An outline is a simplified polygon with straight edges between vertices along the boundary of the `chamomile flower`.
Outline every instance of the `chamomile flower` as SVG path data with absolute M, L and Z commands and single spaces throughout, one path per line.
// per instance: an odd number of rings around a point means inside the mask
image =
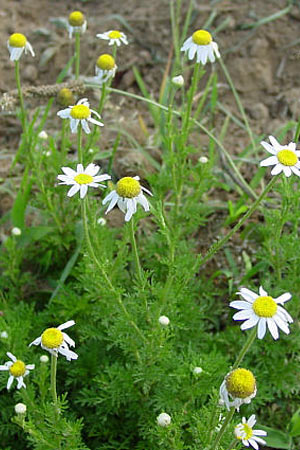
M 272 336 L 276 341 L 279 337 L 278 327 L 286 334 L 290 334 L 289 323 L 293 322 L 292 318 L 286 310 L 281 305 L 292 298 L 290 293 L 285 293 L 277 298 L 272 298 L 261 286 L 259 289 L 259 295 L 249 289 L 243 288 L 237 293 L 245 300 L 231 302 L 229 306 L 241 310 L 233 316 L 233 320 L 246 320 L 241 326 L 241 330 L 249 329 L 257 325 L 257 338 L 262 340 L 265 335 L 267 326 Z
M 72 326 L 76 323 L 73 319 L 55 328 L 54 327 L 46 329 L 41 336 L 34 340 L 29 346 L 34 345 L 41 345 L 42 349 L 49 351 L 53 355 L 57 357 L 59 353 L 66 357 L 68 361 L 79 358 L 77 354 L 69 349 L 69 346 L 75 347 L 75 343 L 63 330 Z
M 149 211 L 150 207 L 147 199 L 142 191 L 144 191 L 150 195 L 153 195 L 150 191 L 140 185 L 138 176 L 133 177 L 124 177 L 120 179 L 117 183 L 116 189 L 109 193 L 103 200 L 102 204 L 104 205 L 110 201 L 107 211 L 106 209 L 106 214 L 113 209 L 116 204 L 125 215 L 125 221 L 129 222 L 132 216 L 137 210 L 137 204 L 139 204 L 143 207 L 145 211 Z
M 9 38 L 7 42 L 7 46 L 10 54 L 10 60 L 13 61 L 18 61 L 22 54 L 24 50 L 26 55 L 28 50 L 34 58 L 35 54 L 31 45 L 27 40 L 27 39 L 23 34 L 19 33 L 13 33 Z
M 89 122 L 99 126 L 103 126 L 103 123 L 91 117 L 92 112 L 96 117 L 100 119 L 100 116 L 98 112 L 92 109 L 90 109 L 88 99 L 84 98 L 78 101 L 76 105 L 67 107 L 69 108 L 58 111 L 57 115 L 63 119 L 70 119 L 70 127 L 72 133 L 76 133 L 80 123 L 84 131 L 88 134 L 90 133 L 90 129 L 88 123 Z
M 26 365 L 23 361 L 19 360 L 11 353 L 7 352 L 7 356 L 12 360 L 7 362 L 3 365 L 0 365 L 0 371 L 9 371 L 9 376 L 7 384 L 7 389 L 9 390 L 15 378 L 17 381 L 17 389 L 21 389 L 22 387 L 26 388 L 23 378 L 28 375 L 30 370 L 34 370 L 35 366 L 34 364 L 30 364 Z
M 300 176 L 300 163 L 299 159 L 300 155 L 300 151 L 296 151 L 296 143 L 291 142 L 287 145 L 280 145 L 276 139 L 272 136 L 269 136 L 270 144 L 264 141 L 261 142 L 261 144 L 268 152 L 273 155 L 260 162 L 260 166 L 274 166 L 271 172 L 271 175 L 277 175 L 283 171 L 286 177 L 290 177 L 293 173 L 298 176 Z
M 217 57 L 218 59 L 220 56 L 217 43 L 213 42 L 211 34 L 205 30 L 198 30 L 193 33 L 193 35 L 186 40 L 180 50 L 183 51 L 187 54 L 188 59 L 190 60 L 194 59 L 195 54 L 197 63 L 201 62 L 204 66 L 206 63 L 208 59 L 213 63 Z
M 110 40 L 109 41 L 108 45 L 110 46 L 115 44 L 116 45 L 119 47 L 122 44 L 128 45 L 127 37 L 126 36 L 123 32 L 116 30 L 109 30 L 109 31 L 102 33 L 96 35 L 98 38 L 106 40 Z
M 96 82 L 100 84 L 101 85 L 109 80 L 109 79 L 114 77 L 117 69 L 117 64 L 116 66 L 115 60 L 111 55 L 107 54 L 101 54 L 97 60 L 95 68 Z
M 91 163 L 84 169 L 82 164 L 77 164 L 77 169 L 76 171 L 68 167 L 62 167 L 62 171 L 63 171 L 65 175 L 58 175 L 57 179 L 58 178 L 61 182 L 58 184 L 67 185 L 73 185 L 70 189 L 67 194 L 70 197 L 74 196 L 80 190 L 80 198 L 84 198 L 88 191 L 88 187 L 92 187 L 97 188 L 100 186 L 104 188 L 107 186 L 99 183 L 108 180 L 112 178 L 107 174 L 97 175 L 100 169 L 100 166 Z
M 81 34 L 85 33 L 87 26 L 87 22 L 85 19 L 85 17 L 82 12 L 78 11 L 73 11 L 69 16 L 67 24 L 67 28 L 69 33 L 69 38 L 71 39 L 73 35 L 73 33 L 81 33 Z
M 240 423 L 235 427 L 234 432 L 235 435 L 238 440 L 241 440 L 244 446 L 249 447 L 250 445 L 256 450 L 260 449 L 259 448 L 258 444 L 266 445 L 266 442 L 258 436 L 266 436 L 268 432 L 261 430 L 254 430 L 253 428 L 256 422 L 255 415 L 251 415 L 247 422 L 245 417 L 242 418 L 242 423 Z
M 249 404 L 256 395 L 257 390 L 256 387 L 256 381 L 254 376 L 252 372 L 246 369 L 242 368 L 238 368 L 228 373 L 225 378 L 220 387 L 220 404 L 224 404 L 228 410 L 233 407 L 238 410 L 242 404 Z

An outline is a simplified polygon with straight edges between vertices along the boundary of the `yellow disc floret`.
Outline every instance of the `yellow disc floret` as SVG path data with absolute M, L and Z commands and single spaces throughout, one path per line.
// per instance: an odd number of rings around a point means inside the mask
M 25 47 L 27 40 L 25 36 L 23 34 L 19 33 L 15 33 L 11 35 L 9 39 L 9 45 L 12 47 L 19 47 L 17 48 Z
M 89 107 L 85 105 L 79 104 L 81 105 L 77 105 L 73 106 L 70 113 L 72 118 L 81 120 L 86 119 L 90 116 L 91 113 Z
M 59 92 L 57 98 L 58 101 L 60 105 L 65 106 L 69 106 L 75 103 L 74 95 L 73 94 L 71 90 L 67 88 L 62 88 Z
M 10 367 L 9 370 L 11 375 L 15 377 L 19 377 L 24 375 L 26 371 L 26 367 L 24 362 L 20 360 L 16 360 Z
M 234 370 L 227 376 L 226 381 L 226 386 L 228 393 L 230 393 L 232 397 L 236 398 L 240 398 L 244 399 L 252 395 L 255 391 L 256 385 L 256 381 L 254 376 L 250 370 L 239 368 Z
M 193 42 L 198 45 L 207 45 L 211 43 L 212 41 L 212 37 L 210 33 L 204 30 L 197 30 L 197 31 L 193 33 L 192 38 Z
M 118 181 L 117 185 L 116 190 L 119 196 L 125 198 L 133 198 L 139 195 L 141 191 L 141 187 L 139 182 L 133 178 L 131 177 L 124 177 Z
M 246 440 L 250 439 L 253 435 L 253 431 L 251 427 L 246 423 L 242 424 L 239 424 L 235 429 L 235 434 L 238 440 Z
M 269 317 L 273 317 L 277 310 L 277 304 L 272 297 L 268 296 L 260 296 L 254 301 L 252 306 L 253 310 L 257 316 L 266 318 Z
M 74 177 L 74 181 L 81 185 L 84 184 L 88 184 L 92 182 L 93 181 L 93 177 L 92 176 L 87 174 L 82 173 L 80 174 L 79 174 Z
M 41 341 L 43 346 L 51 349 L 58 348 L 62 344 L 64 339 L 63 334 L 59 329 L 55 328 L 47 328 L 43 333 L 41 337 Z
M 298 159 L 295 153 L 292 151 L 288 149 L 283 149 L 285 150 L 282 150 L 277 153 L 277 157 L 280 163 L 286 166 L 294 166 L 298 161 Z
M 107 54 L 103 54 L 97 59 L 97 63 L 96 63 L 99 68 L 103 70 L 112 70 L 115 66 L 115 61 L 113 57 L 111 55 Z
M 118 39 L 122 37 L 122 36 L 121 32 L 116 30 L 112 30 L 108 35 L 109 38 L 112 39 Z
M 70 12 L 69 19 L 69 23 L 70 25 L 75 27 L 82 26 L 84 22 L 85 18 L 83 14 L 79 11 L 75 11 L 71 13 Z

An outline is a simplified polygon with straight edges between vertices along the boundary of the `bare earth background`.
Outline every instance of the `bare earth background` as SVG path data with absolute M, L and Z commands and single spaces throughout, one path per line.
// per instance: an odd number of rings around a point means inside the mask
M 13 64 L 9 61 L 6 42 L 10 34 L 17 32 L 25 34 L 36 52 L 36 57 L 23 56 L 21 62 L 22 85 L 52 84 L 72 53 L 74 42 L 69 40 L 66 30 L 57 24 L 56 18 L 67 18 L 70 12 L 79 9 L 87 16 L 88 28 L 82 39 L 81 75 L 93 77 L 95 61 L 100 54 L 109 52 L 106 42 L 95 38 L 96 33 L 114 29 L 121 29 L 127 34 L 130 45 L 119 50 L 117 59 L 118 71 L 112 87 L 140 94 L 132 69 L 133 64 L 138 67 L 148 88 L 157 100 L 172 41 L 168 0 L 97 0 L 84 2 L 76 1 L 32 0 L 0 0 L 0 56 L 1 60 L 0 75 L 0 94 L 15 88 Z M 300 113 L 300 83 L 299 70 L 300 52 L 299 47 L 300 3 L 295 1 L 290 11 L 279 18 L 258 27 L 245 29 L 245 25 L 250 25 L 287 7 L 288 3 L 284 0 L 228 1 L 195 1 L 189 35 L 201 27 L 214 9 L 216 14 L 211 29 L 246 109 L 252 129 L 258 135 L 272 133 L 289 120 L 298 120 Z M 130 99 L 114 95 L 106 106 L 103 115 L 103 122 L 109 126 L 102 136 L 101 149 L 110 148 L 115 136 L 111 129 L 121 126 L 128 130 L 142 145 L 147 146 L 147 139 L 140 126 L 142 117 L 151 135 L 152 124 L 145 106 Z M 1 154 L 0 177 L 5 177 L 20 137 L 21 127 L 13 112 L 1 111 L 0 116 L 0 148 Z M 207 64 L 207 71 L 217 70 L 219 77 L 219 99 L 223 106 L 239 117 L 239 113 L 232 94 L 219 67 L 216 63 L 212 68 Z M 230 132 L 224 141 L 226 146 L 235 155 L 250 143 L 246 132 L 231 122 Z M 136 169 L 145 164 L 139 155 L 125 155 L 125 145 L 122 157 L 122 142 L 117 160 L 123 172 L 134 163 Z M 61 128 L 55 112 L 61 107 L 54 104 L 51 116 L 45 127 L 48 133 L 55 133 Z M 8 194 L 1 194 L 0 212 L 5 212 L 10 208 L 12 200 Z M 205 154 L 208 138 L 203 135 L 196 137 L 199 144 L 199 154 Z M 93 107 L 97 105 L 97 93 L 93 91 L 88 95 Z M 225 116 L 220 112 L 216 119 L 216 126 L 221 126 Z M 27 102 L 27 108 L 32 109 L 40 104 Z M 188 2 L 183 0 L 183 13 L 187 10 Z M 221 26 L 221 31 L 213 32 Z M 204 88 L 203 80 L 200 90 Z

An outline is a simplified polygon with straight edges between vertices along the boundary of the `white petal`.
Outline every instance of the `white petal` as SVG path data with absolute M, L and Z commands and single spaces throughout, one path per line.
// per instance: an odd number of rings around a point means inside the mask
M 7 390 L 9 390 L 13 382 L 14 378 L 11 374 L 8 379 L 7 386 Z
M 272 175 L 276 175 L 282 172 L 283 169 L 281 164 L 278 164 L 272 169 L 271 174 Z
M 29 50 L 29 51 L 34 58 L 35 54 L 31 45 L 28 41 L 26 43 L 25 50 Z
M 238 301 L 232 301 L 229 306 L 238 309 L 252 309 L 252 307 L 251 303 L 244 301 L 236 300 Z
M 266 329 L 266 318 L 262 317 L 259 320 L 258 324 L 257 335 L 258 339 L 263 339 L 264 335 L 265 337 Z
M 35 368 L 35 364 L 29 364 L 25 366 L 27 367 L 26 368 L 30 370 L 36 369 Z
M 275 341 L 276 340 L 279 338 L 279 334 L 277 326 L 275 322 L 272 318 L 267 318 L 267 322 L 269 330 L 271 334 Z
M 5 365 L 0 365 L 0 371 L 5 371 L 9 370 L 9 367 Z
M 70 120 L 70 124 L 71 132 L 76 134 L 77 130 L 79 124 L 79 120 L 77 119 L 71 118 Z
M 247 423 L 249 426 L 249 427 L 253 428 L 254 424 L 255 426 L 256 420 L 254 413 L 253 415 L 251 415 L 247 422 Z
M 255 440 L 250 438 L 249 441 L 250 445 L 256 450 L 260 449 L 259 448 L 259 447 Z
M 108 207 L 108 208 L 105 213 L 106 214 L 112 210 L 118 201 L 119 197 L 115 192 L 114 190 L 113 193 L 114 194 L 111 198 L 111 201 Z M 104 202 L 105 198 L 103 201 Z
M 291 169 L 294 174 L 300 177 L 300 172 L 295 166 L 291 166 Z
M 62 330 L 66 329 L 74 325 L 75 323 L 75 321 L 74 320 L 70 320 L 66 322 L 57 327 L 57 329 Z
M 201 49 L 200 60 L 203 65 L 205 65 L 206 64 L 209 50 L 208 46 L 202 46 L 203 48 Z
M 256 436 L 267 436 L 267 432 L 263 430 L 253 430 L 253 434 Z
M 112 179 L 111 178 L 111 176 L 107 174 L 102 174 L 104 175 L 99 175 L 94 177 L 94 181 L 96 182 L 100 182 L 108 180 Z
M 292 295 L 288 292 L 286 293 L 285 293 L 276 298 L 274 298 L 275 302 L 280 304 L 284 304 L 287 301 L 291 299 Z
M 65 356 L 68 361 L 72 361 L 70 360 L 74 359 L 76 360 L 78 357 L 78 355 L 74 352 L 66 348 L 61 347 L 57 350 L 64 356 Z
M 68 190 L 67 196 L 70 197 L 74 196 L 80 189 L 80 185 L 78 184 L 74 184 L 76 185 L 73 185 L 69 191 Z
M 115 190 L 114 190 L 112 191 L 102 200 L 102 204 L 104 205 L 110 201 L 110 200 L 116 196 L 117 196 L 117 200 L 119 197 Z
M 141 186 L 142 191 L 143 191 L 150 195 L 150 196 L 154 196 L 153 195 L 150 190 L 146 189 L 145 187 Z
M 128 199 L 124 199 L 120 197 L 119 196 L 117 204 L 120 210 L 125 214 L 126 214 L 127 209 L 127 205 Z
M 193 43 L 192 43 L 190 47 L 187 50 L 187 55 L 189 60 L 195 59 L 194 58 L 197 51 L 197 45 Z M 198 59 L 198 52 L 197 55 L 197 62 L 199 62 Z
M 277 308 L 277 313 L 279 313 L 281 318 L 282 315 L 286 321 L 290 323 L 293 323 L 293 319 L 290 315 L 283 307 L 279 306 Z
M 290 177 L 292 174 L 291 168 L 288 166 L 284 166 L 283 169 L 283 171 L 286 177 Z
M 101 167 L 92 163 L 90 163 L 86 168 L 84 171 L 84 173 L 89 175 L 93 177 L 99 172 L 100 168 Z
M 8 352 L 6 353 L 9 358 L 14 362 L 18 361 L 17 360 L 17 359 L 12 353 Z
M 254 435 L 251 439 L 257 442 L 262 445 L 266 445 L 266 441 L 258 437 L 257 437 Z M 268 433 L 264 434 L 267 435 L 267 434 Z M 253 431 L 255 431 L 254 429 Z
M 57 114 L 60 117 L 64 119 L 70 118 L 71 117 L 70 114 L 70 108 L 66 108 L 66 109 L 58 111 Z
M 268 293 L 264 290 L 262 286 L 260 286 L 259 291 L 260 296 L 268 296 Z
M 274 155 L 278 154 L 277 153 L 277 151 L 268 143 L 264 141 L 261 141 L 260 144 L 270 153 Z
M 269 138 L 270 141 L 274 148 L 278 151 L 282 149 L 282 147 L 279 143 L 274 137 L 270 135 Z
M 289 334 L 290 332 L 288 324 L 279 317 L 277 313 L 273 318 L 277 325 L 284 333 Z
M 63 334 L 64 339 L 67 343 L 69 345 L 72 347 L 75 347 L 75 341 L 68 336 L 69 335 L 63 332 L 62 334 Z
M 23 381 L 23 376 L 19 376 L 21 377 L 17 377 L 18 384 L 17 385 L 17 389 L 21 389 L 22 387 L 26 387 L 26 386 Z
M 80 186 L 80 198 L 83 199 L 86 195 L 88 190 L 88 186 L 85 184 L 84 184 Z
M 251 318 L 254 314 L 253 311 L 248 309 L 249 310 L 243 310 L 238 312 L 234 314 L 233 319 L 234 320 L 243 320 Z
M 88 123 L 86 119 L 82 119 L 84 120 L 81 120 L 81 124 L 82 128 L 85 132 L 86 134 L 90 134 L 90 129 L 88 125 Z
M 257 316 L 253 315 L 254 316 L 247 320 L 240 326 L 241 330 L 245 330 L 253 327 L 256 326 L 259 319 Z
M 32 341 L 29 345 L 29 347 L 33 345 L 39 345 L 41 342 L 41 337 L 36 338 L 33 342 Z
M 90 122 L 98 126 L 103 126 L 105 125 L 101 122 L 91 117 L 87 120 Z
M 147 199 L 143 194 L 139 194 L 136 199 L 139 204 L 143 207 L 146 212 L 150 210 L 150 208 L 149 203 Z
M 278 159 L 277 156 L 272 156 L 270 157 L 269 157 L 260 162 L 260 166 L 264 167 L 274 165 L 278 163 Z

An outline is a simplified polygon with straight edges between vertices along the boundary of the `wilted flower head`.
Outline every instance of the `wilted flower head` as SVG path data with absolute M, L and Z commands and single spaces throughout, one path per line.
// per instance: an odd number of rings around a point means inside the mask
M 109 30 L 109 31 L 95 35 L 101 39 L 107 40 L 109 41 L 108 45 L 110 46 L 115 44 L 115 45 L 119 46 L 122 44 L 123 44 L 127 45 L 128 43 L 126 35 L 122 32 L 117 30 Z
M 245 320 L 241 327 L 242 330 L 251 328 L 257 325 L 257 338 L 262 340 L 266 332 L 267 326 L 272 336 L 276 341 L 279 337 L 278 329 L 281 329 L 284 333 L 289 334 L 290 332 L 288 324 L 293 322 L 292 318 L 286 310 L 280 305 L 291 299 L 291 293 L 286 293 L 281 295 L 277 298 L 273 298 L 260 286 L 259 291 L 259 295 L 248 289 L 242 287 L 238 293 L 244 300 L 240 301 L 240 300 L 231 302 L 229 306 L 241 310 L 233 316 L 233 320 Z
M 100 84 L 101 85 L 109 80 L 109 79 L 114 77 L 117 69 L 117 64 L 116 66 L 115 60 L 111 55 L 107 54 L 101 54 L 97 60 L 95 68 L 96 82 Z
M 254 376 L 252 372 L 246 369 L 242 368 L 238 368 L 233 370 L 227 374 L 224 380 L 221 385 L 220 390 L 220 403 L 225 405 L 228 410 L 232 407 L 236 408 L 238 410 L 241 405 L 245 403 L 247 404 L 251 402 L 252 398 L 256 396 L 257 389 L 256 388 L 256 381 Z
M 162 427 L 167 427 L 171 422 L 171 416 L 166 413 L 161 413 L 157 418 L 157 424 Z
M 67 28 L 69 33 L 69 37 L 71 40 L 73 33 L 81 33 L 81 34 L 85 33 L 87 26 L 87 22 L 85 19 L 85 17 L 82 12 L 78 11 L 73 11 L 69 16 L 67 24 Z
M 130 221 L 131 217 L 137 210 L 137 204 L 141 204 L 145 211 L 149 211 L 150 207 L 147 199 L 142 191 L 144 191 L 150 195 L 153 195 L 150 191 L 145 188 L 141 186 L 139 182 L 140 178 L 138 176 L 134 177 L 125 177 L 120 179 L 117 183 L 116 189 L 111 192 L 105 197 L 103 201 L 103 205 L 110 202 L 107 211 L 106 209 L 106 214 L 113 209 L 116 204 L 121 210 L 125 215 L 125 221 Z
M 0 365 L 0 371 L 9 371 L 9 376 L 7 384 L 7 389 L 9 390 L 12 384 L 15 377 L 18 382 L 17 389 L 21 389 L 22 387 L 26 388 L 23 378 L 28 375 L 30 370 L 34 370 L 35 366 L 34 364 L 30 364 L 26 365 L 23 361 L 19 360 L 11 353 L 7 352 L 7 356 L 12 360 L 7 362 L 3 365 Z
M 267 432 L 260 430 L 254 430 L 253 428 L 256 422 L 255 415 L 251 415 L 247 422 L 245 417 L 242 418 L 242 423 L 239 423 L 235 428 L 234 432 L 237 439 L 242 441 L 243 445 L 247 447 L 250 445 L 256 450 L 260 449 L 259 448 L 258 443 L 262 445 L 266 445 L 266 442 L 258 436 L 266 436 Z
M 180 50 L 183 51 L 187 54 L 189 60 L 193 60 L 196 54 L 196 62 L 205 65 L 208 59 L 212 62 L 214 62 L 216 57 L 219 58 L 220 56 L 217 43 L 213 42 L 211 34 L 205 30 L 198 30 L 193 33 L 193 35 L 186 40 Z
M 269 136 L 270 144 L 264 141 L 261 142 L 261 144 L 272 156 L 260 162 L 260 166 L 274 166 L 271 172 L 271 175 L 277 175 L 283 171 L 286 177 L 290 177 L 293 173 L 298 176 L 300 176 L 300 163 L 299 159 L 300 155 L 300 151 L 296 151 L 296 143 L 291 142 L 287 145 L 282 146 L 278 142 L 273 136 Z
M 10 54 L 10 60 L 13 61 L 18 61 L 21 56 L 23 52 L 24 50 L 26 55 L 28 50 L 34 58 L 35 54 L 31 45 L 27 40 L 27 39 L 23 34 L 19 33 L 15 33 L 13 34 L 12 34 L 7 42 L 7 46 Z
M 42 348 L 48 351 L 53 355 L 57 357 L 59 353 L 66 357 L 68 361 L 79 358 L 77 354 L 69 349 L 69 346 L 75 347 L 75 343 L 63 330 L 72 326 L 75 324 L 75 320 L 71 320 L 65 323 L 64 323 L 56 328 L 52 327 L 47 329 L 43 332 L 41 336 L 34 340 L 29 346 L 34 345 L 41 345 Z

